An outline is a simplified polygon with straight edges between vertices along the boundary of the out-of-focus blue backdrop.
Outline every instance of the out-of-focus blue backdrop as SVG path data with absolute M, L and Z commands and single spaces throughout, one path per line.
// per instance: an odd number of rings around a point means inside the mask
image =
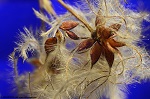
M 0 0 L 0 96 L 10 96 L 14 94 L 15 93 L 11 93 L 12 89 L 16 86 L 13 86 L 13 80 L 9 73 L 12 69 L 9 67 L 8 56 L 13 50 L 14 47 L 16 46 L 14 42 L 17 41 L 17 34 L 19 34 L 19 30 L 22 31 L 23 31 L 23 27 L 31 28 L 29 27 L 31 26 L 34 28 L 36 28 L 40 26 L 40 21 L 34 14 L 32 8 L 34 8 L 38 10 L 39 8 L 38 0 Z M 150 99 L 150 81 L 148 82 L 149 81 L 144 82 L 144 80 L 141 84 L 137 84 L 129 85 L 129 88 L 128 99 Z M 132 9 L 136 10 L 136 9 L 144 11 L 150 12 L 150 0 L 126 0 L 128 1 L 130 6 L 126 5 L 126 6 L 131 8 Z M 145 45 L 148 51 L 150 48 L 150 42 L 146 39 L 150 38 L 149 34 L 150 30 L 143 32 L 143 34 L 146 35 L 146 38 L 142 40 L 145 42 Z M 20 73 L 24 73 L 24 70 L 31 71 L 34 69 L 30 67 L 29 64 L 25 63 L 24 66 L 20 67 Z M 57 0 L 52 0 L 53 3 L 54 1 L 55 8 L 57 10 L 57 6 L 59 6 L 58 8 L 62 8 L 60 6 L 57 2 L 55 2 Z M 150 24 L 150 23 L 146 22 L 143 22 L 144 25 L 148 27 Z M 65 0 L 68 1 L 71 3 L 77 1 L 75 0 Z M 22 64 L 21 60 L 18 64 Z M 81 0 L 77 0 L 79 1 Z

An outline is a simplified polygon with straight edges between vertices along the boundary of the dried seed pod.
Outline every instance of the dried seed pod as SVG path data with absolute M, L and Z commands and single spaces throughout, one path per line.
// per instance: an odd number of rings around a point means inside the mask
M 97 42 L 96 42 L 91 49 L 90 53 L 91 59 L 91 64 L 92 66 L 91 69 L 93 66 L 98 60 L 99 59 L 102 52 L 102 48 L 100 44 Z
M 53 51 L 54 51 L 55 47 L 55 44 L 57 44 L 57 38 L 56 37 L 52 37 L 48 39 L 47 39 L 45 43 L 45 50 L 47 54 L 48 54 Z
M 125 46 L 125 43 L 115 41 L 115 40 L 111 38 L 112 39 L 108 39 L 107 41 L 111 46 L 111 47 L 115 48 L 116 47 L 120 47 Z
M 121 25 L 121 24 L 116 23 L 108 27 L 111 28 L 117 31 L 120 29 Z
M 83 41 L 79 44 L 77 51 L 77 52 L 90 48 L 95 42 L 96 41 L 92 39 L 88 39 Z
M 63 30 L 70 30 L 76 27 L 79 23 L 74 21 L 68 20 L 70 21 L 67 21 L 63 22 L 59 28 Z
M 106 48 L 104 48 L 104 53 L 103 54 L 105 57 L 110 68 L 112 67 L 114 60 L 114 53 L 110 51 Z
M 66 31 L 67 35 L 72 39 L 74 40 L 78 40 L 79 38 L 74 32 L 70 31 Z

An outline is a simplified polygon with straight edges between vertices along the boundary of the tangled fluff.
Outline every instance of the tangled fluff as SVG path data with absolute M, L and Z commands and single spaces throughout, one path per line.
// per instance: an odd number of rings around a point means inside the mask
M 38 99 L 98 99 L 103 96 L 110 99 L 126 99 L 127 85 L 139 82 L 144 79 L 149 79 L 150 75 L 150 59 L 148 54 L 143 47 L 139 46 L 137 42 L 142 41 L 140 40 L 142 29 L 142 21 L 147 19 L 149 15 L 144 12 L 136 12 L 129 9 L 122 5 L 128 2 L 121 0 L 81 0 L 73 6 L 68 4 L 62 0 L 57 1 L 68 11 L 64 13 L 57 14 L 53 8 L 53 4 L 48 0 L 39 0 L 41 10 L 40 12 L 34 9 L 33 10 L 37 17 L 46 25 L 42 25 L 38 32 L 34 33 L 30 31 L 26 28 L 24 28 L 25 32 L 20 32 L 20 40 L 16 43 L 17 45 L 10 57 L 14 70 L 14 79 L 17 86 L 18 95 L 22 95 L 34 97 Z M 35 69 L 32 73 L 28 73 L 20 75 L 18 75 L 17 64 L 17 60 L 21 57 L 25 61 L 33 65 Z M 43 11 L 47 12 L 49 14 L 44 15 Z

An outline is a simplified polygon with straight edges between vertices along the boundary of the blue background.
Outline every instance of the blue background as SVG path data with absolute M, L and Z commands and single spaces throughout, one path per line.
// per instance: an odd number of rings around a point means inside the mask
M 14 86 L 13 85 L 13 81 L 12 77 L 8 74 L 8 70 L 10 72 L 12 69 L 9 67 L 8 56 L 13 50 L 14 47 L 16 46 L 14 42 L 17 41 L 17 35 L 19 32 L 19 30 L 23 31 L 23 27 L 26 26 L 28 29 L 31 25 L 34 28 L 36 28 L 40 26 L 40 21 L 34 14 L 32 8 L 39 9 L 38 0 L 0 0 L 0 95 L 3 96 L 8 96 L 13 95 L 16 93 L 11 93 L 12 88 L 16 87 Z M 140 84 L 135 84 L 129 85 L 128 99 L 150 99 L 150 82 L 148 81 L 144 81 Z M 135 9 L 149 12 L 150 10 L 150 0 L 144 0 L 143 4 L 142 6 L 139 2 L 143 1 L 141 0 L 130 0 L 128 5 L 124 5 L 131 8 L 131 9 Z M 24 66 L 19 67 L 19 74 L 24 73 L 25 69 L 27 71 L 31 71 L 34 69 L 27 63 L 25 63 Z M 149 52 L 150 47 L 150 43 L 148 40 L 144 40 L 150 38 L 149 34 L 150 30 L 146 31 L 144 31 L 143 34 L 146 35 L 146 38 L 144 39 L 143 40 L 146 47 Z M 61 6 L 55 2 L 57 0 L 52 0 L 52 2 L 54 2 L 55 6 L 56 11 L 57 9 L 57 5 Z M 143 23 L 146 27 L 150 25 L 149 23 L 144 21 Z M 72 2 L 77 0 L 65 0 Z M 20 59 L 19 64 L 22 64 L 21 60 Z M 131 6 L 133 7 L 129 6 L 130 5 L 133 5 Z

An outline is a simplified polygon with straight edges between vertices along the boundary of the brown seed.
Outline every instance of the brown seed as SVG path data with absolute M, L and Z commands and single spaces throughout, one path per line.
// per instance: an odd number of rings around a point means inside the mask
M 57 38 L 56 37 L 52 37 L 48 39 L 47 39 L 45 43 L 45 50 L 47 54 L 48 54 L 53 51 L 54 51 L 55 47 L 55 44 L 57 44 Z
M 67 35 L 72 39 L 74 40 L 78 40 L 79 38 L 74 32 L 70 31 L 66 31 Z
M 96 42 L 91 49 L 90 53 L 91 59 L 91 66 L 92 64 L 91 68 L 92 68 L 94 64 L 98 61 L 102 52 L 102 48 L 100 44 L 97 42 Z
M 108 43 L 112 46 L 111 47 L 115 48 L 116 47 L 120 47 L 125 46 L 125 43 L 115 41 L 115 40 L 111 38 L 112 39 L 108 39 L 107 42 L 110 42 Z
M 93 45 L 95 41 L 92 39 L 87 39 L 83 41 L 79 44 L 77 51 L 78 52 L 89 48 Z
M 105 57 L 110 68 L 112 67 L 114 60 L 114 53 L 109 50 L 106 48 L 104 48 L 104 53 L 103 53 Z
M 68 20 L 70 21 L 67 21 L 63 22 L 61 26 L 59 28 L 63 30 L 70 30 L 76 27 L 79 23 L 74 21 Z

